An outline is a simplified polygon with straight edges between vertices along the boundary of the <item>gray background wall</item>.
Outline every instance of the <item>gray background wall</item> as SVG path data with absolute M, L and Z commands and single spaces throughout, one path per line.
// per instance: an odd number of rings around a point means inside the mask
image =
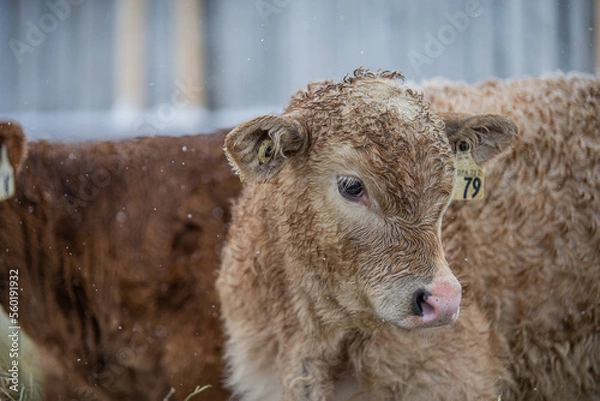
M 595 73 L 597 66 L 599 0 L 423 0 L 173 0 L 0 0 L 0 46 L 4 47 L 0 61 L 0 118 L 16 118 L 23 123 L 30 138 L 47 138 L 55 140 L 114 138 L 122 136 L 205 132 L 221 126 L 231 126 L 259 113 L 280 111 L 292 92 L 315 79 L 340 78 L 360 66 L 401 70 L 409 80 L 419 81 L 436 76 L 473 82 L 492 77 L 510 78 L 561 70 Z

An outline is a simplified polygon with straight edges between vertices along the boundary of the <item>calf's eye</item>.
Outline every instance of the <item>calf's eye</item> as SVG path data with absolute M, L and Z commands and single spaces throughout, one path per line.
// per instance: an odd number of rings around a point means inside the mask
M 341 195 L 350 200 L 358 200 L 364 195 L 365 191 L 363 183 L 358 179 L 354 177 L 344 176 L 340 176 L 338 179 L 338 189 Z

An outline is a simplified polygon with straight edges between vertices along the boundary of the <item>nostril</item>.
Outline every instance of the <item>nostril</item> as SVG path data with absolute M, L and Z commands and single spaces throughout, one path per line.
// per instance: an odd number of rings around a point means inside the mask
M 413 294 L 412 305 L 412 309 L 414 314 L 422 318 L 424 314 L 424 307 L 431 308 L 431 306 L 427 304 L 427 300 L 431 293 L 424 289 L 419 289 Z

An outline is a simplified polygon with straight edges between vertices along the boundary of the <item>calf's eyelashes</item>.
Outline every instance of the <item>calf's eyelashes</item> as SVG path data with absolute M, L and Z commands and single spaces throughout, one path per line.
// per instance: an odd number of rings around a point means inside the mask
M 343 175 L 338 177 L 337 181 L 338 189 L 339 193 L 345 198 L 352 201 L 359 201 L 366 196 L 366 190 L 362 181 L 358 178 L 351 176 L 345 176 Z

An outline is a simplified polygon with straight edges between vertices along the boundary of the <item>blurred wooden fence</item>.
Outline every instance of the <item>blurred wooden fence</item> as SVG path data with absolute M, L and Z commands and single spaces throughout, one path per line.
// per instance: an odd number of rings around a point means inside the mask
M 148 110 L 166 104 L 175 109 L 195 107 L 212 110 L 282 106 L 295 90 L 316 79 L 341 77 L 359 66 L 402 70 L 409 79 L 420 80 L 439 75 L 471 82 L 494 76 L 509 77 L 539 74 L 559 69 L 594 72 L 598 62 L 598 0 L 422 0 L 172 0 L 0 0 L 0 42 L 4 47 L 0 61 L 0 117 L 23 113 L 90 111 L 99 112 L 118 109 Z

